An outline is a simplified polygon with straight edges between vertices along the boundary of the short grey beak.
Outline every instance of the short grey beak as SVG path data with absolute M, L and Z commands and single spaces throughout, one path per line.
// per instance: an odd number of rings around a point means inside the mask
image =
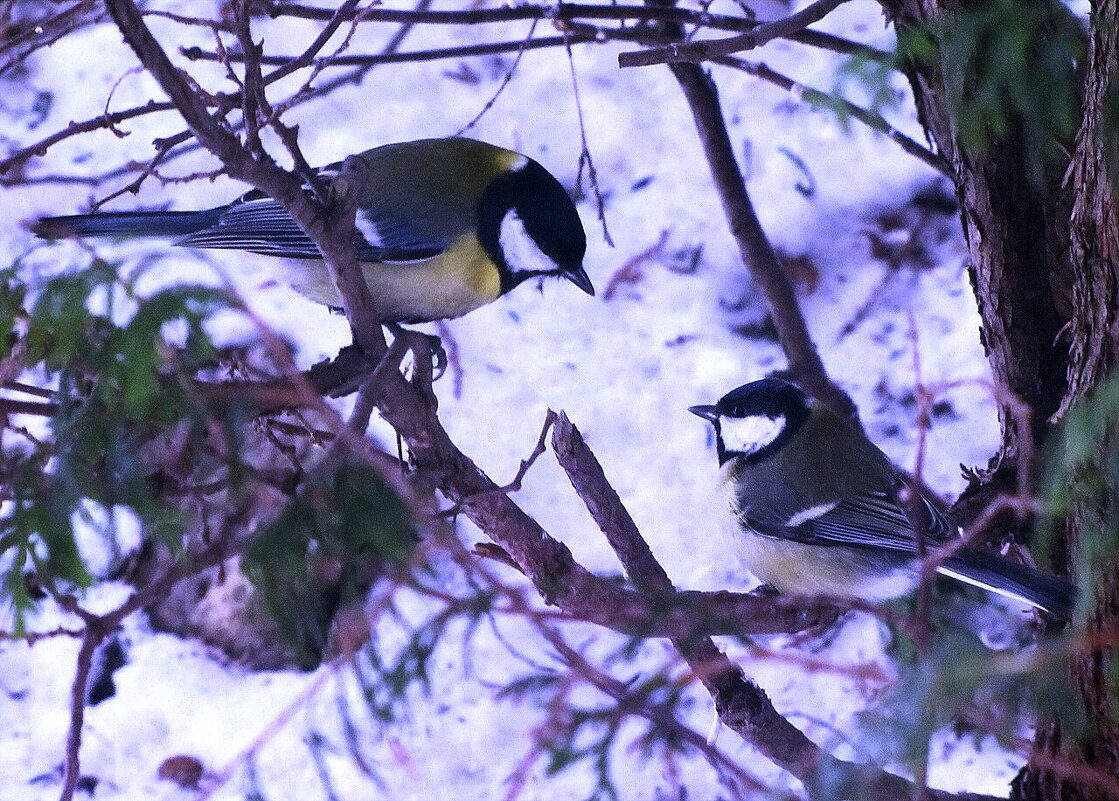
M 589 295 L 595 296 L 595 289 L 589 277 L 581 264 L 571 268 L 564 268 L 562 275 L 580 289 Z
M 719 416 L 715 405 L 695 405 L 688 408 L 688 411 L 714 424 L 718 420 Z

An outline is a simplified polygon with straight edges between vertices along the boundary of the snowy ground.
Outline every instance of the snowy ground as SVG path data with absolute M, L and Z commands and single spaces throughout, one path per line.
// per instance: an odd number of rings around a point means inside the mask
M 442 416 L 455 442 L 500 484 L 532 449 L 547 408 L 564 409 L 580 427 L 658 556 L 680 588 L 748 588 L 751 579 L 726 558 L 725 542 L 711 524 L 716 464 L 705 426 L 685 409 L 784 365 L 776 345 L 732 334 L 727 325 L 761 317 L 707 176 L 684 100 L 664 68 L 619 71 L 616 45 L 577 47 L 575 59 L 587 130 L 616 247 L 605 245 L 591 200 L 579 205 L 591 240 L 586 266 L 600 293 L 593 299 L 560 282 L 520 291 L 449 326 L 461 350 L 464 375 L 462 398 L 452 398 L 450 379 L 439 382 Z M 937 180 L 930 170 L 885 140 L 858 129 L 845 134 L 833 116 L 741 74 L 719 71 L 717 75 L 731 132 L 763 224 L 782 252 L 814 266 L 800 288 L 804 312 L 831 374 L 855 398 L 871 437 L 903 466 L 913 464 L 916 410 L 904 400 L 914 385 L 912 319 L 926 383 L 986 376 L 958 230 L 952 217 L 933 217 L 926 229 L 930 264 L 892 269 L 872 253 L 873 237 L 897 240 L 915 218 L 910 199 Z M 196 644 L 153 633 L 139 615 L 126 624 L 127 664 L 115 674 L 117 694 L 88 711 L 81 758 L 99 799 L 179 799 L 193 796 L 155 774 L 168 755 L 191 754 L 216 773 L 266 730 L 286 706 L 322 681 L 323 686 L 267 744 L 254 763 L 258 787 L 268 799 L 312 799 L 325 793 L 309 743 L 319 742 L 337 798 L 491 799 L 508 793 L 507 779 L 526 752 L 538 712 L 495 700 L 496 688 L 524 667 L 485 626 L 473 641 L 469 665 L 454 643 L 439 652 L 433 697 L 417 697 L 408 720 L 364 745 L 386 783 L 381 788 L 354 770 L 339 737 L 336 678 L 319 674 L 246 672 Z M 293 113 L 307 158 L 320 164 L 384 142 L 452 134 L 476 115 L 497 89 L 511 59 L 469 61 L 481 80 L 475 85 L 445 78 L 457 61 L 376 69 L 364 83 Z M 0 647 L 0 796 L 33 801 L 57 797 L 76 642 L 59 639 Z M 469 135 L 521 149 L 573 185 L 580 145 L 569 68 L 562 52 L 527 52 L 513 81 Z M 24 145 L 57 128 L 103 111 L 107 88 L 118 81 L 113 108 L 144 101 L 152 91 L 149 78 L 125 74 L 131 61 L 115 30 L 107 26 L 36 56 L 31 84 L 56 91 L 48 119 L 32 131 L 19 111 L 31 97 L 12 91 L 4 137 Z M 847 759 L 862 755 L 844 742 L 873 690 L 828 672 L 808 673 L 786 662 L 755 660 L 747 669 L 799 726 Z M 221 265 L 260 315 L 296 344 L 303 366 L 334 354 L 347 340 L 346 322 L 273 283 L 256 259 L 221 254 Z M 998 436 L 993 406 L 980 386 L 951 391 L 932 425 L 926 482 L 947 496 L 962 488 L 958 466 L 984 463 Z M 613 575 L 621 570 L 558 468 L 546 457 L 533 468 L 517 500 L 592 570 Z M 54 271 L 70 245 L 36 249 L 20 223 L 39 214 L 79 211 L 86 190 L 51 186 L 5 191 L 0 247 L 5 262 L 23 254 L 28 274 Z M 990 743 L 978 750 L 944 733 L 933 745 L 933 786 L 1003 793 L 1019 761 Z M 148 155 L 151 139 L 179 129 L 169 118 L 127 126 L 125 139 L 106 134 L 72 140 L 32 166 L 45 173 L 99 168 Z M 779 41 L 755 56 L 811 86 L 830 89 L 838 58 Z M 616 759 L 623 799 L 664 798 L 671 784 L 660 762 L 643 767 L 638 753 L 627 750 Z M 240 188 L 220 180 L 162 189 L 155 183 L 115 207 L 156 203 L 166 190 L 178 209 L 227 201 Z M 886 47 L 890 37 L 874 3 L 860 0 L 842 7 L 819 27 Z M 877 624 L 866 618 L 849 624 L 824 656 L 840 665 L 883 661 Z M 552 778 L 534 770 L 521 798 L 578 799 L 591 792 L 590 773 L 581 768 Z M 187 252 L 165 261 L 158 281 L 213 280 L 212 268 Z M 615 270 L 662 239 L 665 246 L 641 263 L 644 278 L 605 300 L 602 294 Z M 487 33 L 446 28 L 414 32 L 405 49 L 479 40 Z M 693 798 L 719 794 L 713 772 L 697 757 L 679 767 Z M 776 775 L 768 763 L 724 731 L 718 744 L 762 778 Z M 531 658 L 554 665 L 548 650 L 510 624 L 503 633 Z M 88 606 L 109 609 L 127 590 L 109 583 L 92 591 Z M 301 43 L 269 38 L 283 22 L 260 24 L 267 51 L 295 53 Z M 373 52 L 391 29 L 366 27 L 352 51 Z M 243 764 L 214 797 L 241 798 L 247 788 Z M 698 695 L 689 723 L 704 732 L 712 713 Z M 787 153 L 801 159 L 816 183 L 811 198 L 796 191 L 804 175 Z M 106 254 L 141 257 L 149 245 L 103 246 Z M 610 641 L 609 635 L 589 627 L 572 636 L 574 642 Z M 64 621 L 49 608 L 32 622 L 41 631 Z M 893 122 L 919 137 L 909 104 Z M 656 664 L 669 646 L 650 641 L 644 664 Z M 841 333 L 871 297 L 871 310 L 850 335 Z M 695 274 L 673 270 L 701 246 Z M 746 295 L 747 311 L 728 313 L 723 305 Z M 230 325 L 219 334 L 233 340 L 246 335 L 245 326 Z M 189 172 L 206 164 L 187 161 L 174 169 Z M 464 541 L 482 539 L 463 522 Z

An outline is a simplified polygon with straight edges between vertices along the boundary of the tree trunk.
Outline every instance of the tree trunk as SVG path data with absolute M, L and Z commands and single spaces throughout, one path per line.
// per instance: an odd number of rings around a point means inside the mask
M 982 318 L 982 338 L 997 383 L 1013 392 L 1030 407 L 1032 444 L 1041 446 L 1052 425 L 1070 406 L 1112 376 L 1119 363 L 1119 211 L 1115 190 L 1119 167 L 1113 123 L 1111 134 L 1104 123 L 1108 100 L 1114 109 L 1119 89 L 1111 89 L 1119 60 L 1119 0 L 1096 0 L 1088 34 L 1086 63 L 1079 66 L 1081 124 L 1075 142 L 1069 143 L 1067 162 L 1048 165 L 1039 179 L 1031 169 L 1020 134 L 1011 134 L 982 153 L 967 152 L 960 140 L 944 77 L 960 65 L 912 63 L 907 70 L 924 127 L 953 167 L 975 291 Z M 1013 788 L 1012 798 L 1034 801 L 1085 801 L 1115 797 L 1116 782 L 1101 783 L 1101 777 L 1119 777 L 1119 721 L 1116 647 L 1105 647 L 1119 626 L 1119 566 L 1114 561 L 1085 591 L 1095 606 L 1087 621 L 1087 632 L 1112 632 L 1111 636 L 1088 637 L 1092 649 L 1073 659 L 1069 670 L 1089 716 L 1089 732 L 1081 742 L 1064 742 L 1058 720 L 1039 727 L 1037 750 Z M 1094 535 L 1115 538 L 1119 528 L 1119 491 L 1114 477 L 1070 512 L 1053 556 L 1058 570 L 1068 570 L 1079 543 Z M 1034 450 L 1024 448 L 1023 432 L 1004 404 L 1002 418 L 1003 442 L 987 480 L 996 493 L 1003 480 L 1032 465 L 1019 463 Z M 960 0 L 883 0 L 884 7 L 901 32 L 974 5 Z M 1119 442 L 1117 435 L 1100 440 L 1100 459 Z
M 1070 339 L 1067 390 L 1062 412 L 1115 373 L 1119 344 L 1119 214 L 1115 186 L 1119 173 L 1115 134 L 1104 123 L 1109 92 L 1119 68 L 1119 7 L 1116 0 L 1101 0 L 1094 4 L 1083 90 L 1083 116 L 1066 185 L 1072 200 L 1070 223 L 1073 313 L 1069 327 Z M 1090 776 L 1046 766 L 1050 760 L 1034 760 L 1021 775 L 1013 797 L 1029 801 L 1093 801 L 1104 797 L 1119 798 L 1119 685 L 1119 651 L 1096 642 L 1096 647 L 1077 656 L 1071 666 L 1073 679 L 1088 712 L 1092 733 L 1086 742 L 1062 745 L 1058 727 L 1041 728 L 1038 740 L 1039 752 L 1058 755 L 1057 766 L 1081 763 L 1094 768 L 1098 776 L 1115 777 L 1109 789 Z M 1119 507 L 1115 476 L 1109 476 L 1066 520 L 1065 543 L 1071 554 L 1082 541 L 1100 537 L 1116 538 Z M 1094 607 L 1087 620 L 1087 632 L 1112 632 L 1111 642 L 1119 622 L 1119 567 L 1113 562 L 1087 589 Z M 1115 430 L 1099 441 L 1099 464 L 1119 442 Z
M 972 280 L 983 322 L 980 334 L 998 384 L 1016 395 L 1034 411 L 1032 433 L 1035 443 L 1045 436 L 1047 419 L 1059 409 L 1065 390 L 1068 345 L 1061 332 L 1068 321 L 1069 272 L 1069 206 L 1062 185 L 1067 163 L 1047 164 L 1039 177 L 1030 163 L 1020 126 L 981 153 L 969 152 L 960 141 L 946 87 L 946 76 L 961 65 L 910 63 L 906 71 L 915 92 L 920 117 L 931 139 L 952 165 L 967 246 Z M 924 27 L 943 16 L 967 10 L 969 4 L 950 0 L 883 0 L 899 31 Z M 998 464 L 1014 464 L 1021 446 L 1017 421 L 1003 407 L 1003 442 Z

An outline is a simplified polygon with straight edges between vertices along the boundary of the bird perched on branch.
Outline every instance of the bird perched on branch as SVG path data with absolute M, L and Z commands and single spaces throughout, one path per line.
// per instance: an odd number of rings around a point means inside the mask
M 735 539 L 745 566 L 758 578 L 785 593 L 853 598 L 875 603 L 900 597 L 914 590 L 920 577 L 916 525 L 921 528 L 929 554 L 959 537 L 959 530 L 901 477 L 883 453 L 862 433 L 791 383 L 769 378 L 739 386 L 712 405 L 697 405 L 688 410 L 713 424 L 722 477 L 737 526 Z M 978 548 L 962 547 L 939 563 L 936 573 L 1017 599 L 1067 621 L 1074 605 L 1075 589 L 1061 579 Z
M 495 300 L 527 280 L 544 276 L 561 276 L 592 296 L 595 290 L 582 265 L 587 240 L 576 208 L 558 180 L 536 161 L 522 154 L 468 138 L 455 137 L 388 144 L 359 154 L 369 177 L 359 194 L 354 248 L 382 321 L 387 324 L 420 322 L 459 317 Z M 132 237 L 174 237 L 176 246 L 240 250 L 285 259 L 292 287 L 312 300 L 336 308 L 343 304 L 316 246 L 278 202 L 254 189 L 228 205 L 201 211 L 129 211 L 40 218 L 31 231 L 44 238 L 83 236 Z M 327 183 L 341 169 L 340 162 L 319 170 Z

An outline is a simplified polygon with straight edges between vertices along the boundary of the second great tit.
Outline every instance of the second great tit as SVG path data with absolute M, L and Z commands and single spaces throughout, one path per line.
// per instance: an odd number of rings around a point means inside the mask
M 916 588 L 919 577 L 916 534 L 901 495 L 906 484 L 885 455 L 864 434 L 791 383 L 770 377 L 735 388 L 713 405 L 692 406 L 689 410 L 713 424 L 722 476 L 736 524 L 735 538 L 744 564 L 758 579 L 785 593 L 853 598 L 876 603 L 904 596 Z M 1013 562 L 987 550 L 965 547 L 942 561 L 938 574 L 1014 598 L 1067 621 L 1074 603 L 1075 588 L 1055 576 Z M 929 552 L 959 536 L 959 530 L 921 495 L 917 508 Z
M 525 281 L 538 276 L 561 276 L 592 296 L 595 290 L 582 265 L 587 240 L 576 207 L 558 180 L 535 160 L 513 151 L 466 138 L 454 137 L 395 143 L 360 153 L 369 177 L 359 196 L 354 247 L 383 323 L 412 323 L 459 317 L 498 298 Z M 124 238 L 155 236 L 176 238 L 176 246 L 240 250 L 284 259 L 293 288 L 310 299 L 329 306 L 340 307 L 342 302 L 314 243 L 276 201 L 254 189 L 226 206 L 199 211 L 127 211 L 40 218 L 31 228 L 40 237 L 105 236 Z M 339 162 L 319 170 L 327 182 L 342 166 Z

